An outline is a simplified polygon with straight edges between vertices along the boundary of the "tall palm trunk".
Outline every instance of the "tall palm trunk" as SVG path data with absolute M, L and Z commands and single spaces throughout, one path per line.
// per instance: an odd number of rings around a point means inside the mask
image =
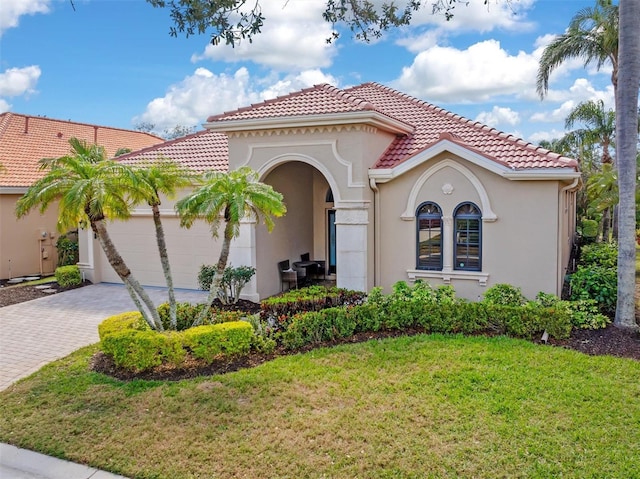
M 640 36 L 637 31 L 640 24 L 640 0 L 619 0 L 619 44 L 618 83 L 616 95 L 616 126 L 619 197 L 619 212 L 618 289 L 616 311 L 614 323 L 617 327 L 636 329 L 634 296 L 635 284 L 635 195 L 637 172 L 636 162 L 638 135 L 638 86 L 640 82 Z
M 225 227 L 223 241 L 219 258 L 214 276 L 212 279 L 209 292 L 206 301 L 206 306 L 200 313 L 194 322 L 192 326 L 200 325 L 209 312 L 209 310 L 213 302 L 219 295 L 220 285 L 227 262 L 230 250 L 230 246 L 233 236 L 233 225 L 227 220 Z
M 611 221 L 610 208 L 606 208 L 603 210 L 602 223 L 602 241 L 608 243 L 610 240 L 610 225 Z
M 138 304 L 135 297 L 136 295 L 144 303 L 148 310 L 141 309 L 141 313 L 146 321 L 152 329 L 160 331 L 164 330 L 154 303 L 140 284 L 133 276 L 111 240 L 103 220 L 97 220 L 91 219 L 90 222 L 92 230 L 96 235 L 111 266 L 125 284 L 134 302 Z
M 174 288 L 168 255 L 166 246 L 166 242 L 163 227 L 160 216 L 159 206 L 156 204 L 151 205 L 154 223 L 156 231 L 156 237 L 160 259 L 168 291 L 168 295 L 170 311 L 170 329 L 175 330 L 177 327 L 177 307 Z

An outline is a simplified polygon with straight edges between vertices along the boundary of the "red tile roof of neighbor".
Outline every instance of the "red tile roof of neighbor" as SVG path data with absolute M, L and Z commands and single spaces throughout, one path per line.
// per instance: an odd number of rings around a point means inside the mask
M 44 158 L 57 158 L 68 154 L 72 151 L 68 141 L 73 136 L 91 144 L 95 143 L 105 148 L 108 157 L 113 156 L 120 147 L 135 150 L 163 142 L 163 139 L 148 133 L 122 129 L 6 112 L 0 115 L 0 163 L 4 168 L 0 173 L 0 187 L 27 187 L 43 176 L 44 172 L 39 169 L 39 161 Z
M 343 90 L 323 84 L 233 111 L 209 117 L 207 122 L 214 123 L 242 120 L 252 120 L 283 117 L 299 117 L 369 111 L 374 111 L 391 119 L 398 120 L 415 128 L 412 133 L 398 136 L 373 168 L 392 168 L 443 139 L 448 139 L 499 163 L 514 169 L 549 168 L 577 168 L 577 162 L 482 124 L 465 118 L 377 83 L 364 84 Z
M 165 158 L 170 159 L 186 167 L 198 172 L 203 172 L 209 170 L 228 171 L 228 137 L 223 133 L 219 133 L 206 130 L 198 132 L 138 151 L 118 157 L 118 160 L 130 164 L 137 164 L 154 161 Z

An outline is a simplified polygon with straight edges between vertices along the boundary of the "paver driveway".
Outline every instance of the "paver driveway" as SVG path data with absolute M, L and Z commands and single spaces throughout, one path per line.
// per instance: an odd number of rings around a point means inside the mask
M 26 302 L 0 308 L 0 390 L 5 389 L 19 379 L 29 375 L 51 361 L 61 358 L 82 347 L 98 341 L 97 325 L 108 316 L 136 309 L 124 286 L 120 285 L 100 283 Z M 176 290 L 176 301 L 203 302 L 206 297 L 206 292 L 193 290 Z M 147 288 L 148 293 L 157 305 L 167 301 L 166 288 Z

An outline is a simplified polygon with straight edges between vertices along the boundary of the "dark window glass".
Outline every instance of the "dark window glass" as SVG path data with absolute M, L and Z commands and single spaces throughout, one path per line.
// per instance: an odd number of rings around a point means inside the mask
M 458 270 L 481 271 L 481 241 L 482 237 L 481 226 L 481 212 L 475 204 L 471 203 L 462 203 L 456 209 L 454 213 L 454 269 Z
M 442 270 L 442 213 L 440 207 L 436 204 L 431 202 L 427 202 L 420 205 L 416 213 L 417 221 L 417 251 L 416 268 L 424 270 Z

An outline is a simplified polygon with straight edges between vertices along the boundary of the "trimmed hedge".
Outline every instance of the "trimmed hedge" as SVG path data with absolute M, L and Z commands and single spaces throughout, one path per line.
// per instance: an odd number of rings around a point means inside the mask
M 293 316 L 302 312 L 318 311 L 329 308 L 354 305 L 363 303 L 367 295 L 363 292 L 334 287 L 328 288 L 321 286 L 311 286 L 302 289 L 292 290 L 280 295 L 267 298 L 261 302 L 261 319 L 276 330 L 286 330 Z
M 80 285 L 82 281 L 81 273 L 77 265 L 70 265 L 66 266 L 61 266 L 55 269 L 55 277 L 58 284 L 62 287 L 66 287 Z
M 247 321 L 239 321 L 210 325 L 200 326 L 179 332 L 174 331 L 164 332 L 152 331 L 143 320 L 139 312 L 129 312 L 107 318 L 98 327 L 103 352 L 112 357 L 116 365 L 137 372 L 143 371 L 164 364 L 178 366 L 185 360 L 188 352 L 194 357 L 209 363 L 221 355 L 245 354 L 249 352 L 254 336 L 253 327 Z
M 296 349 L 306 345 L 346 338 L 357 332 L 384 330 L 401 330 L 411 328 L 420 328 L 429 333 L 452 333 L 473 334 L 484 333 L 499 334 L 530 339 L 541 334 L 546 330 L 551 337 L 562 338 L 568 337 L 572 328 L 570 314 L 565 308 L 550 308 L 529 304 L 521 307 L 469 302 L 464 301 L 445 303 L 414 301 L 391 301 L 384 305 L 376 304 L 357 305 L 345 308 L 334 308 L 295 315 L 286 331 L 279 335 L 284 347 L 288 349 Z

